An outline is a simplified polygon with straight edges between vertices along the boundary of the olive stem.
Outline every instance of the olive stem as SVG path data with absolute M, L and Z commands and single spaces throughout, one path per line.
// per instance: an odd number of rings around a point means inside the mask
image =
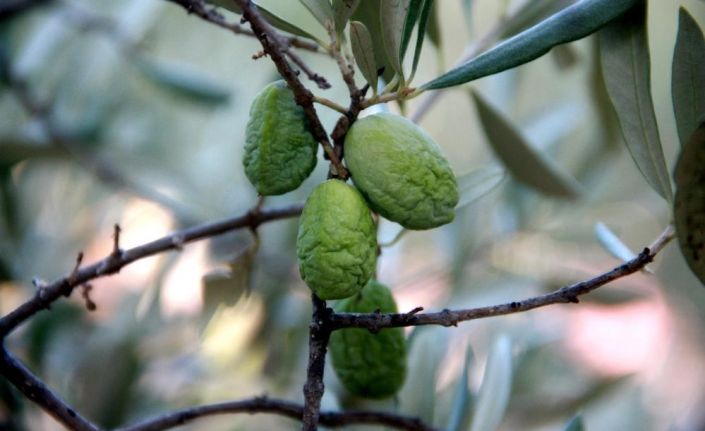
M 326 98 L 318 96 L 314 96 L 313 101 L 316 103 L 320 104 L 336 111 L 342 114 L 346 114 L 347 113 L 347 109 L 340 105 Z

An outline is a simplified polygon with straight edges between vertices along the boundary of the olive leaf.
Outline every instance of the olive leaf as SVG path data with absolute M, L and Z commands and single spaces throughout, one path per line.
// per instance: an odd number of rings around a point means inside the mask
M 428 20 L 425 33 L 429 40 L 436 48 L 440 48 L 442 44 L 441 33 L 440 29 L 439 16 L 439 3 L 433 2 L 432 8 L 430 8 Z
M 302 29 L 294 24 L 289 22 L 275 14 L 256 2 L 257 9 L 264 18 L 274 27 L 280 30 L 299 36 L 317 41 L 318 39 L 310 33 Z M 242 11 L 237 4 L 231 0 L 205 0 L 209 3 L 226 9 L 237 14 L 242 14 Z
M 571 5 L 578 0 L 535 0 L 533 1 L 525 2 L 514 12 L 510 16 L 502 25 L 499 37 L 499 39 L 505 39 L 536 25 L 550 16 Z
M 230 95 L 230 90 L 222 84 L 205 75 L 198 69 L 184 64 L 172 62 L 160 61 L 145 57 L 141 57 L 134 63 L 139 71 L 154 84 L 177 95 L 184 97 L 192 101 L 208 105 L 220 105 L 229 101 Z
M 484 168 L 479 168 L 457 178 L 460 194 L 460 198 L 456 210 L 469 205 L 481 198 L 501 184 L 505 177 L 505 171 L 495 167 L 488 167 Z
M 507 40 L 456 68 L 424 84 L 420 88 L 424 90 L 438 89 L 459 85 L 489 75 L 495 74 L 518 66 L 540 57 L 555 46 L 582 38 L 596 31 L 625 12 L 641 0 L 583 0 L 558 12 L 545 20 Z
M 426 30 L 429 20 L 430 15 L 433 10 L 434 4 L 434 0 L 424 0 L 421 8 L 415 49 L 412 66 L 411 76 L 414 76 L 418 65 L 423 44 L 424 39 L 426 35 Z
M 408 9 L 404 23 L 402 35 L 399 50 L 399 54 L 402 61 L 403 61 L 405 55 L 410 41 L 413 30 L 418 20 L 425 2 L 425 0 L 409 0 Z
M 335 28 L 338 34 L 342 34 L 347 23 L 359 5 L 360 0 L 333 0 L 332 4 L 335 26 Z
M 692 17 L 684 8 L 680 8 L 678 32 L 674 53 L 672 67 L 672 98 L 678 132 L 681 144 L 685 145 L 689 136 L 697 127 L 698 121 L 702 120 L 705 113 L 705 65 L 705 41 L 702 31 Z
M 372 38 L 366 26 L 362 23 L 358 21 L 351 21 L 350 26 L 350 41 L 352 50 L 356 63 L 362 74 L 374 92 L 376 92 L 377 88 L 378 77 Z
M 705 283 L 705 123 L 702 123 L 692 135 L 681 151 L 675 170 L 676 192 L 674 206 L 674 218 L 677 236 L 680 248 L 690 268 L 704 285 Z
M 651 96 L 650 83 L 650 61 L 646 30 L 646 6 L 641 5 L 603 29 L 599 34 L 600 51 L 604 78 L 607 91 L 617 113 L 621 126 L 622 134 L 629 151 L 637 166 L 651 187 L 667 201 L 672 201 L 672 193 L 668 170 L 665 161 Z
M 476 398 L 476 402 L 470 431 L 495 431 L 501 422 L 510 398 L 512 385 L 512 344 L 507 336 L 499 336 L 494 343 L 489 354 L 481 386 Z
M 597 222 L 594 227 L 594 233 L 600 243 L 612 256 L 625 262 L 634 259 L 636 255 L 619 237 L 602 222 Z
M 579 185 L 576 180 L 563 172 L 555 163 L 533 148 L 526 140 L 515 126 L 495 108 L 490 105 L 479 93 L 470 92 L 475 103 L 483 129 L 495 153 L 515 178 L 519 181 L 545 194 L 557 197 L 568 198 L 576 198 L 579 194 Z
M 401 49 L 406 20 L 410 5 L 411 0 L 388 0 L 379 2 L 380 13 L 379 11 L 381 34 L 385 52 L 390 63 L 397 75 L 403 76 Z
M 582 417 L 582 415 L 578 414 L 572 418 L 568 421 L 563 429 L 563 431 L 584 431 L 585 429 Z
M 334 22 L 334 15 L 333 10 L 331 4 L 329 0 L 299 0 L 311 13 L 322 26 L 326 27 L 330 23 Z
M 387 83 L 391 80 L 395 74 L 395 70 L 387 56 L 383 41 L 380 14 L 380 6 L 378 1 L 362 1 L 351 17 L 354 20 L 363 23 L 371 35 L 374 51 L 374 56 L 376 63 L 376 70 L 382 70 L 382 77 Z

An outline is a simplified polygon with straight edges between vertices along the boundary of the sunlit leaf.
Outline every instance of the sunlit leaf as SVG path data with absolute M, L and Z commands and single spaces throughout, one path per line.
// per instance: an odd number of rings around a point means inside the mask
M 674 220 L 680 248 L 690 268 L 705 286 L 705 123 L 702 123 L 682 149 L 675 171 L 676 193 L 674 207 Z
M 474 362 L 474 355 L 471 346 L 468 345 L 462 372 L 458 379 L 451 409 L 450 416 L 446 430 L 449 431 L 460 431 L 467 428 L 471 415 L 474 400 L 469 385 L 469 377 L 470 369 Z
M 490 75 L 521 65 L 537 58 L 549 51 L 554 46 L 576 40 L 591 34 L 625 12 L 640 0 L 584 0 L 562 10 L 536 25 L 502 43 L 458 67 L 420 86 L 424 90 L 437 89 L 459 85 L 485 76 Z
M 668 201 L 672 201 L 672 193 L 668 170 L 665 162 L 651 96 L 650 83 L 650 63 L 646 29 L 646 7 L 643 5 L 635 8 L 623 17 L 606 27 L 599 35 L 602 66 L 606 87 L 619 119 L 623 136 L 631 155 L 642 174 L 653 189 Z
M 333 0 L 332 4 L 335 24 L 336 31 L 340 34 L 342 33 L 347 23 L 359 5 L 360 0 Z
M 411 0 L 386 0 L 379 3 L 380 13 L 379 11 L 380 21 L 380 25 L 385 52 L 390 63 L 396 73 L 401 77 L 403 73 L 400 52 L 406 19 Z
M 678 34 L 674 51 L 672 67 L 672 97 L 676 121 L 681 144 L 685 145 L 689 137 L 705 115 L 705 64 L 705 41 L 702 31 L 691 15 L 682 7 L 679 12 L 679 19 Z
M 144 58 L 135 63 L 139 70 L 152 82 L 162 88 L 192 101 L 208 105 L 220 105 L 229 101 L 230 91 L 227 87 L 207 76 L 197 69 L 189 65 L 160 61 Z
M 563 429 L 563 431 L 584 431 L 585 429 L 582 417 L 583 416 L 579 414 L 571 418 L 568 422 Z
M 481 386 L 476 398 L 475 408 L 470 431 L 493 431 L 497 429 L 503 418 L 510 398 L 512 386 L 512 348 L 511 341 L 505 336 L 500 336 L 495 342 L 489 354 Z
M 595 223 L 594 231 L 597 238 L 601 245 L 613 256 L 625 262 L 630 260 L 636 257 L 636 255 L 627 245 L 623 243 L 619 237 L 615 234 L 602 222 Z
M 364 24 L 358 21 L 351 21 L 350 26 L 350 41 L 352 50 L 356 63 L 362 74 L 375 92 L 377 88 L 378 77 L 373 45 L 372 38 L 368 30 Z
M 331 4 L 329 0 L 299 0 L 311 13 L 321 25 L 325 26 L 334 21 L 334 17 L 333 10 Z
M 521 133 L 506 117 L 493 107 L 482 97 L 476 92 L 471 92 L 478 112 L 483 129 L 495 153 L 515 178 L 519 181 L 547 195 L 565 198 L 576 198 L 579 193 L 579 186 L 576 180 L 563 172 L 555 163 L 533 148 L 526 140 Z

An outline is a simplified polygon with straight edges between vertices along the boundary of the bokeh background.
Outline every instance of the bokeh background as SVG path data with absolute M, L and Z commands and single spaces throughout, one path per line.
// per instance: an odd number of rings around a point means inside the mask
M 15 74 L 27 82 L 30 94 L 50 107 L 50 117 L 70 143 L 53 140 L 44 121 L 26 110 L 7 83 L 0 86 L 0 310 L 4 315 L 33 294 L 32 278 L 50 281 L 71 271 L 80 250 L 88 263 L 110 254 L 113 223 L 122 226 L 121 246 L 132 247 L 193 224 L 240 214 L 256 203 L 257 195 L 244 177 L 241 158 L 249 106 L 257 91 L 278 76 L 269 59 L 251 60 L 260 47 L 254 38 L 233 35 L 185 13 L 181 7 L 162 0 L 61 0 L 0 23 L 0 41 Z M 518 126 L 528 140 L 580 183 L 580 198 L 570 201 L 544 196 L 512 179 L 491 151 L 465 86 L 446 92 L 419 123 L 438 141 L 463 185 L 481 174 L 503 180 L 483 197 L 459 208 L 455 222 L 431 231 L 405 233 L 398 242 L 382 248 L 377 277 L 391 286 L 401 310 L 475 307 L 529 297 L 598 274 L 619 264 L 595 235 L 595 225 L 602 222 L 635 251 L 647 246 L 670 221 L 670 208 L 644 181 L 624 146 L 600 80 L 595 36 L 558 48 L 533 63 L 470 84 Z M 78 292 L 32 319 L 9 338 L 8 346 L 73 406 L 104 427 L 115 427 L 175 408 L 265 394 L 301 401 L 306 364 L 310 293 L 298 276 L 294 247 L 298 222 L 293 218 L 261 226 L 258 247 L 249 231 L 235 232 L 132 264 L 116 275 L 94 281 L 91 296 L 98 310 L 88 312 Z M 418 415 L 440 427 L 470 428 L 472 412 L 502 418 L 498 429 L 555 430 L 580 412 L 588 430 L 705 430 L 705 348 L 705 289 L 690 272 L 674 243 L 650 266 L 653 274 L 641 273 L 619 280 L 582 299 L 581 305 L 555 306 L 521 314 L 464 323 L 455 328 L 424 328 L 407 332 L 410 338 L 409 378 L 396 400 L 372 402 L 355 399 L 343 390 L 331 369 L 326 369 L 323 408 L 377 408 Z M 453 65 L 467 47 L 529 1 L 436 1 L 439 43 L 426 42 L 415 84 L 420 84 Z M 670 66 L 681 4 L 704 26 L 705 8 L 703 1 L 648 1 L 654 103 L 668 165 L 674 166 L 678 142 L 670 100 Z M 0 418 L 12 429 L 53 430 L 61 427 L 1 381 Z M 192 430 L 246 430 L 297 429 L 298 423 L 274 415 L 213 417 L 182 428 Z M 347 106 L 346 91 L 333 61 L 324 55 L 300 51 L 301 57 L 334 85 L 317 93 Z M 324 31 L 297 1 L 261 0 L 270 10 L 323 38 Z M 267 208 L 303 202 L 311 189 L 327 175 L 324 159 L 300 189 L 265 201 Z M 381 220 L 380 243 L 393 240 L 401 227 Z M 330 130 L 338 114 L 320 106 L 319 115 Z M 403 112 L 411 115 L 425 98 L 407 101 Z M 571 2 L 542 1 L 552 7 Z M 392 104 L 374 109 L 401 110 Z M 240 17 L 223 12 L 234 23 Z

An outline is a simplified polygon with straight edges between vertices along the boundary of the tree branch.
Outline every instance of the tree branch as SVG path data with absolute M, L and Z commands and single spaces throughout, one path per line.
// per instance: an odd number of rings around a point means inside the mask
M 0 349 L 0 373 L 22 393 L 29 399 L 40 406 L 44 410 L 69 429 L 76 431 L 97 431 L 100 429 L 94 425 L 75 411 L 50 390 L 40 379 L 35 376 L 19 361 L 10 354 L 6 349 L 4 345 Z
M 190 14 L 194 14 L 204 20 L 233 33 L 252 37 L 256 37 L 252 31 L 238 24 L 229 22 L 217 11 L 215 7 L 209 7 L 201 0 L 166 0 L 181 6 Z M 314 42 L 301 39 L 297 37 L 291 37 L 279 36 L 289 46 L 313 52 L 321 52 L 318 45 Z
M 674 236 L 673 226 L 669 225 L 651 246 L 646 248 L 635 258 L 609 271 L 587 280 L 570 285 L 548 294 L 508 303 L 477 308 L 458 310 L 445 310 L 433 313 L 364 314 L 346 313 L 333 313 L 329 318 L 333 330 L 352 327 L 369 329 L 373 331 L 377 331 L 382 328 L 429 325 L 456 326 L 460 322 L 527 311 L 552 304 L 579 303 L 578 298 L 612 281 L 634 273 L 644 268 L 648 263 L 652 262 L 654 258 Z
M 266 210 L 250 211 L 240 216 L 204 224 L 181 230 L 143 245 L 115 253 L 95 263 L 73 272 L 45 286 L 39 286 L 33 297 L 10 313 L 0 319 L 0 339 L 4 338 L 13 330 L 27 319 L 43 309 L 48 309 L 51 304 L 62 296 L 69 296 L 75 288 L 91 280 L 116 273 L 125 266 L 135 261 L 170 250 L 177 250 L 187 243 L 215 236 L 234 230 L 244 228 L 256 229 L 260 224 L 275 220 L 299 216 L 302 209 L 302 204 Z
M 301 405 L 285 400 L 273 399 L 263 396 L 243 400 L 196 406 L 170 412 L 115 431 L 160 431 L 183 425 L 201 418 L 217 415 L 244 413 L 252 414 L 259 413 L 272 413 L 298 420 L 302 418 L 304 409 Z M 74 431 L 100 431 L 99 427 L 84 418 L 65 402 L 49 388 L 23 364 L 13 356 L 2 346 L 0 350 L 0 373 L 23 394 L 67 428 Z M 353 424 L 378 424 L 409 431 L 438 431 L 418 419 L 379 411 L 348 411 L 346 412 L 321 412 L 320 423 L 326 426 L 335 428 Z
M 330 327 L 329 318 L 332 310 L 326 307 L 326 303 L 314 294 L 311 295 L 313 307 L 312 318 L 309 327 L 309 356 L 306 382 L 303 389 L 304 397 L 304 406 L 302 420 L 303 424 L 302 429 L 305 431 L 316 431 L 319 420 L 320 410 L 320 405 L 324 390 L 323 378 L 325 365 L 325 358 L 329 339 L 331 331 Z
M 331 177 L 347 178 L 348 174 L 346 169 L 341 163 L 340 159 L 334 151 L 327 134 L 318 116 L 313 103 L 314 99 L 312 94 L 299 80 L 296 72 L 287 61 L 285 54 L 287 48 L 282 45 L 279 35 L 260 14 L 250 0 L 233 0 L 243 11 L 243 17 L 247 20 L 266 53 L 270 56 L 280 74 L 294 93 L 297 104 L 303 107 L 309 122 L 314 137 L 322 146 L 326 155 L 332 164 Z
M 158 431 L 180 426 L 200 418 L 217 415 L 243 413 L 253 414 L 258 413 L 272 413 L 298 420 L 302 419 L 303 409 L 301 405 L 285 400 L 274 399 L 263 396 L 249 399 L 198 406 L 176 411 L 154 418 L 146 420 L 134 425 L 119 429 L 115 431 Z M 325 426 L 334 428 L 357 424 L 374 424 L 385 425 L 396 429 L 412 431 L 436 431 L 434 428 L 417 419 L 386 412 L 370 411 L 348 411 L 344 412 L 321 412 L 320 417 L 320 423 Z

